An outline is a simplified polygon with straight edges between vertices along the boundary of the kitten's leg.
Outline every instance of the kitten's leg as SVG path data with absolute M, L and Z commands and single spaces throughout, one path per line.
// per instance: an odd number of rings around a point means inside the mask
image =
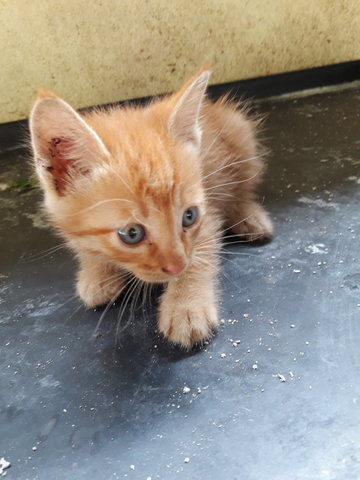
M 260 204 L 255 201 L 248 201 L 248 202 L 233 206 L 226 222 L 226 228 L 235 234 L 247 241 L 264 241 L 271 238 L 273 233 L 273 226 L 268 213 Z M 226 234 L 230 234 L 228 230 Z
M 91 308 L 102 305 L 108 302 L 119 294 L 124 284 L 123 273 L 110 264 L 99 262 L 94 256 L 81 254 L 80 259 L 80 268 L 77 275 L 76 291 L 85 305 L 89 308 Z
M 212 253 L 208 258 L 203 260 L 201 264 L 192 266 L 187 270 L 183 276 L 169 283 L 166 290 L 161 299 L 159 314 L 158 327 L 161 333 L 169 340 L 180 345 L 186 349 L 190 348 L 193 344 L 201 343 L 210 337 L 218 325 L 218 319 L 216 295 L 215 289 L 216 285 L 217 262 L 216 258 Z

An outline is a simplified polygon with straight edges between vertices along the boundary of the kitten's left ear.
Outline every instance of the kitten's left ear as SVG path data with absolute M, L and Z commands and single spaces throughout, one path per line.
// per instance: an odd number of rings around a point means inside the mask
M 199 121 L 200 110 L 207 86 L 210 74 L 209 70 L 205 70 L 185 84 L 181 90 L 175 95 L 176 101 L 175 106 L 172 111 L 168 124 L 169 131 L 179 139 L 196 149 L 200 148 L 201 136 L 202 133 Z

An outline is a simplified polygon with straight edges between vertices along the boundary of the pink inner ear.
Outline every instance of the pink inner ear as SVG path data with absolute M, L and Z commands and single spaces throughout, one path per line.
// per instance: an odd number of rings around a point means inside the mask
M 48 145 L 49 157 L 51 160 L 51 165 L 46 168 L 52 175 L 56 189 L 60 196 L 64 195 L 71 176 L 70 174 L 71 170 L 85 174 L 89 172 L 82 169 L 75 163 L 77 163 L 75 158 L 71 158 L 69 154 L 71 147 L 71 142 L 63 138 L 52 138 Z

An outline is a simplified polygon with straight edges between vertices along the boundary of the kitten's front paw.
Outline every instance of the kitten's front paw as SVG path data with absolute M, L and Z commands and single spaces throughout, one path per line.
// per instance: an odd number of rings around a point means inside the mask
M 184 301 L 184 304 L 175 303 L 164 300 L 161 305 L 158 326 L 160 332 L 170 341 L 180 345 L 186 349 L 190 348 L 196 344 L 200 344 L 211 337 L 218 324 L 218 318 L 217 309 L 215 303 L 211 300 L 207 302 L 203 300 L 193 301 L 188 304 Z
M 87 308 L 92 308 L 106 304 L 115 297 L 120 294 L 123 285 L 123 281 L 121 278 L 121 274 L 119 271 L 119 278 L 114 277 L 114 275 L 110 276 L 99 276 L 88 270 L 80 270 L 76 286 L 77 293 Z

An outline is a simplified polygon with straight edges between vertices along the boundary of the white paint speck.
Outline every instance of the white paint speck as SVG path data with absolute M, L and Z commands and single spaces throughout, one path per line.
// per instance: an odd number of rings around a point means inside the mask
M 54 379 L 53 375 L 49 374 L 39 380 L 39 383 L 42 388 L 55 388 L 59 386 L 60 384 L 60 382 L 59 381 Z
M 359 178 L 355 176 L 350 176 L 347 178 L 349 181 L 353 181 L 357 183 L 358 184 L 360 184 L 360 178 Z
M 310 254 L 328 254 L 328 248 L 322 243 L 317 243 L 315 244 L 311 244 L 306 247 L 305 246 L 305 251 Z
M 0 474 L 1 476 L 5 476 L 6 474 L 5 470 L 9 468 L 11 465 L 11 463 L 4 459 L 6 458 L 2 457 L 0 459 Z
M 327 202 L 320 198 L 312 198 L 304 196 L 300 197 L 299 196 L 298 202 L 303 203 L 310 206 L 314 206 L 314 205 L 320 208 L 336 208 L 339 206 L 338 205 L 332 202 Z

